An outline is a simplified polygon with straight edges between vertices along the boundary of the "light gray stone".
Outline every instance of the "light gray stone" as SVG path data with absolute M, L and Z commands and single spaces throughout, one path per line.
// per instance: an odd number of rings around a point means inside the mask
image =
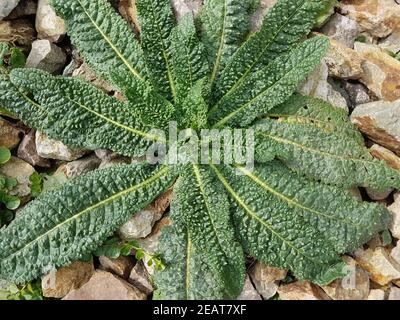
M 246 275 L 245 281 L 243 289 L 241 293 L 238 297 L 237 300 L 262 300 L 261 296 L 260 295 L 254 287 L 248 275 Z
M 385 291 L 381 289 L 372 289 L 369 294 L 367 300 L 377 300 L 377 301 L 381 300 L 385 300 Z
M 347 92 L 353 108 L 358 105 L 367 103 L 372 102 L 372 98 L 370 96 L 368 92 L 368 90 L 363 84 L 359 83 L 351 83 L 346 81 L 344 85 L 344 87 L 346 91 Z
M 50 42 L 49 40 L 37 40 L 32 43 L 32 49 L 27 59 L 26 66 L 29 68 L 34 68 L 43 70 L 53 74 L 57 73 L 62 70 L 66 62 L 66 54 L 63 49 Z
M 200 11 L 201 8 L 203 4 L 203 0 L 171 0 L 171 3 L 173 7 L 175 15 L 178 21 L 180 21 L 184 15 L 188 13 L 192 13 L 194 17 L 196 17 Z
M 1 20 L 8 16 L 11 12 L 18 4 L 20 0 L 2 0 L 0 3 L 0 20 Z
M 68 161 L 73 161 L 77 159 L 82 157 L 86 152 L 86 150 L 74 149 L 76 150 L 70 148 L 61 142 L 52 139 L 48 137 L 42 133 L 38 131 L 36 133 L 36 147 L 38 155 L 44 158 Z
M 394 300 L 399 301 L 400 299 L 400 288 L 396 287 L 397 286 L 392 286 L 390 289 L 389 293 L 388 300 Z
M 400 239 L 400 193 L 396 193 L 394 196 L 394 203 L 389 206 L 388 208 L 392 215 L 392 220 L 390 228 L 390 230 L 392 234 L 396 239 Z
M 353 48 L 355 40 L 360 32 L 359 27 L 357 22 L 345 16 L 335 13 L 330 19 L 323 27 L 321 30 L 324 34 L 330 37 L 330 38 L 338 41 L 350 48 Z
M 85 173 L 89 172 L 98 168 L 101 162 L 95 155 L 93 155 L 88 157 L 73 161 L 66 164 L 65 163 L 64 171 L 68 179 L 73 178 L 81 175 Z
M 150 277 L 142 261 L 138 261 L 132 270 L 129 277 L 129 282 L 141 291 L 147 295 L 150 295 L 154 290 L 153 286 L 150 280 Z

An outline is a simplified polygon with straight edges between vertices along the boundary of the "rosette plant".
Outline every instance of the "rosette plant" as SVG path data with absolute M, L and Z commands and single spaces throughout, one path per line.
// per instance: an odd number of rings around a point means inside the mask
M 151 132 L 152 128 L 165 129 L 172 120 L 182 129 L 254 128 L 255 132 L 255 169 L 250 170 L 240 164 L 232 165 L 220 164 L 152 165 L 145 163 L 116 166 L 75 178 L 58 189 L 44 193 L 28 204 L 9 226 L 0 230 L 0 277 L 20 283 L 31 280 L 52 269 L 66 265 L 95 250 L 123 223 L 173 185 L 173 197 L 170 211 L 171 225 L 163 229 L 158 250 L 167 268 L 155 274 L 156 299 L 210 299 L 235 298 L 241 293 L 245 276 L 245 255 L 251 256 L 272 266 L 291 270 L 297 278 L 325 284 L 346 274 L 346 266 L 340 258 L 341 254 L 353 251 L 388 226 L 390 215 L 384 206 L 357 200 L 347 189 L 359 186 L 376 188 L 400 187 L 400 173 L 371 156 L 360 134 L 348 120 L 346 112 L 321 101 L 295 94 L 298 85 L 318 64 L 328 49 L 328 39 L 316 36 L 306 39 L 317 18 L 329 8 L 331 0 L 281 0 L 267 13 L 259 32 L 249 33 L 250 17 L 255 0 L 206 0 L 199 16 L 195 20 L 189 13 L 176 23 L 169 0 L 136 0 L 140 37 L 136 37 L 129 26 L 106 0 L 51 0 L 53 7 L 65 20 L 72 43 L 91 67 L 125 97 L 121 102 L 81 79 L 51 75 L 38 70 L 16 69 L 0 74 L 0 103 L 28 125 L 72 147 L 91 149 L 106 148 L 126 156 L 140 157 L 156 142 L 164 142 L 162 137 Z

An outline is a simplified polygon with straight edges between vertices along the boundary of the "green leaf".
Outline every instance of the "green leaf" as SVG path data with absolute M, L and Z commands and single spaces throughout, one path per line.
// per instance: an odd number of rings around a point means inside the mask
M 8 74 L 0 73 L 0 104 L 9 112 L 13 114 L 18 116 L 25 124 L 31 127 L 34 127 L 44 132 L 45 127 L 44 125 L 47 114 L 46 110 L 34 101 L 20 88 L 14 85 L 11 81 Z
M 326 6 L 330 0 L 280 0 L 273 8 L 268 11 L 260 31 L 249 38 L 229 61 L 226 67 L 217 82 L 215 97 L 218 100 L 235 88 L 250 75 L 264 66 L 269 64 L 278 57 L 283 55 L 293 49 L 301 39 L 307 35 L 313 26 L 316 18 L 318 14 L 326 9 Z
M 11 158 L 11 154 L 10 150 L 4 147 L 0 147 L 0 165 L 3 164 L 7 163 L 10 159 Z
M 13 48 L 11 51 L 10 62 L 11 67 L 14 68 L 21 68 L 25 67 L 26 62 L 26 58 L 24 54 L 21 50 L 17 48 Z
M 119 88 L 119 83 L 117 78 L 112 78 L 110 73 L 118 70 L 129 76 L 135 86 L 134 89 L 142 92 L 148 85 L 144 55 L 127 22 L 122 19 L 115 11 L 107 0 L 51 0 L 50 3 L 55 8 L 56 12 L 64 18 L 70 38 L 88 64 L 103 77 Z
M 389 167 L 382 161 L 373 158 L 366 147 L 360 145 L 358 141 L 335 132 L 327 132 L 321 128 L 309 124 L 280 122 L 266 118 L 254 126 L 256 133 L 256 161 L 263 162 L 274 157 L 281 159 L 287 166 L 313 179 L 344 187 L 362 186 L 377 189 L 383 189 L 391 187 L 400 188 L 400 170 L 396 170 Z
M 154 86 L 163 96 L 169 99 L 176 100 L 176 85 L 173 76 L 172 63 L 170 53 L 170 34 L 175 24 L 174 17 L 172 13 L 171 5 L 169 0 L 135 0 L 141 32 L 141 44 L 147 64 L 147 68 Z
M 42 191 L 43 187 L 43 179 L 41 175 L 39 173 L 35 172 L 29 177 L 31 192 L 32 197 L 35 198 L 39 196 Z
M 207 253 L 200 251 L 193 246 L 193 241 L 191 233 L 183 226 L 176 222 L 172 225 L 164 228 L 160 237 L 160 245 L 158 250 L 161 254 L 166 267 L 163 272 L 156 272 L 154 279 L 157 289 L 154 295 L 154 299 L 163 300 L 193 300 L 220 299 L 225 296 L 225 290 L 218 274 L 217 275 L 207 259 Z
M 15 69 L 10 73 L 13 83 L 31 92 L 48 113 L 45 126 L 49 128 L 45 133 L 54 139 L 60 140 L 70 146 L 78 148 L 98 149 L 102 148 L 110 149 L 123 155 L 132 156 L 142 156 L 153 141 L 158 141 L 163 137 L 158 137 L 149 133 L 150 129 L 138 121 L 137 116 L 127 105 L 108 96 L 99 89 L 88 83 L 76 78 L 55 77 L 42 71 L 30 69 Z
M 339 253 L 352 252 L 367 242 L 390 222 L 390 215 L 387 209 L 383 206 L 375 203 L 361 202 L 348 192 L 338 188 L 308 180 L 290 170 L 278 161 L 273 161 L 264 165 L 258 165 L 254 173 L 241 166 L 236 167 L 238 171 L 260 187 L 268 197 L 268 207 L 271 211 L 282 212 L 290 211 L 304 218 L 305 222 L 315 227 L 328 241 L 334 245 L 334 249 Z
M 334 107 L 330 104 L 320 99 L 294 94 L 289 100 L 267 112 L 265 116 L 267 118 L 276 118 L 281 122 L 292 124 L 310 124 L 323 130 L 328 133 L 334 133 L 348 137 L 356 140 L 359 144 L 364 145 L 364 139 L 361 134 L 349 120 L 347 112 L 343 109 Z
M 201 23 L 201 27 L 202 41 L 207 51 L 208 59 L 212 68 L 210 81 L 212 85 L 221 72 L 225 67 L 226 63 L 237 50 L 248 32 L 250 28 L 250 14 L 251 10 L 254 6 L 254 0 L 206 0 L 202 9 L 200 17 Z
M 218 281 L 222 283 L 225 290 L 225 295 L 218 298 L 236 298 L 242 290 L 245 272 L 244 267 L 244 259 L 242 250 L 240 246 L 235 240 L 235 231 L 230 217 L 229 208 L 229 202 L 226 194 L 213 173 L 208 166 L 203 166 L 193 165 L 192 168 L 189 167 L 186 173 L 182 174 L 175 187 L 175 192 L 171 210 L 171 217 L 173 221 L 182 221 L 190 232 L 192 240 L 192 244 L 198 251 L 203 253 L 207 259 L 208 263 L 218 277 Z
M 19 283 L 31 280 L 51 270 L 65 265 L 94 250 L 121 225 L 130 218 L 133 214 L 153 201 L 155 197 L 169 188 L 174 179 L 166 167 L 156 168 L 143 164 L 137 165 L 122 165 L 96 171 L 84 176 L 77 177 L 58 189 L 41 194 L 36 200 L 24 208 L 19 216 L 6 228 L 0 230 L 0 277 Z
M 296 89 L 298 85 L 317 65 L 328 49 L 329 43 L 325 38 L 319 37 L 315 37 L 304 42 L 287 55 L 281 56 L 275 60 L 273 64 L 267 66 L 250 76 L 244 81 L 234 90 L 227 95 L 215 106 L 210 111 L 210 120 L 216 128 L 228 125 L 244 126 L 249 124 L 256 118 L 264 114 L 272 108 L 288 99 Z
M 0 202 L 5 204 L 6 208 L 10 210 L 14 210 L 18 208 L 19 207 L 21 202 L 19 198 L 15 196 L 10 195 L 5 192 L 1 190 L 0 191 Z
M 318 284 L 326 284 L 345 275 L 345 265 L 335 251 L 335 247 L 317 229 L 313 224 L 306 223 L 303 217 L 293 210 L 280 210 L 281 202 L 271 202 L 271 195 L 255 181 L 247 176 L 238 175 L 236 171 L 227 167 L 219 168 L 212 166 L 219 179 L 229 193 L 232 203 L 232 212 L 238 234 L 245 252 L 269 265 L 293 271 L 297 278 L 310 280 Z
M 177 102 L 180 103 L 187 97 L 190 91 L 200 79 L 202 79 L 207 76 L 208 66 L 204 46 L 199 41 L 196 31 L 192 15 L 187 13 L 181 20 L 178 26 L 173 29 L 171 35 L 171 58 L 173 69 L 174 80 L 176 84 Z
M 9 50 L 10 49 L 8 44 L 3 42 L 0 42 L 0 66 L 3 66 L 4 62 L 4 57 L 8 54 Z

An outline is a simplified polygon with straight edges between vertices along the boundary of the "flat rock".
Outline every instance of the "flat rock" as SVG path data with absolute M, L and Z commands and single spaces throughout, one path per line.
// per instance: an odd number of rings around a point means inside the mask
M 278 293 L 281 300 L 329 300 L 329 297 L 319 288 L 311 283 L 307 281 L 297 281 L 289 284 L 281 285 L 278 289 Z
M 34 68 L 43 70 L 54 74 L 60 72 L 63 68 L 66 62 L 67 56 L 63 49 L 50 42 L 49 40 L 37 40 L 32 43 L 32 49 L 27 59 L 26 66 L 29 68 Z
M 330 38 L 330 47 L 326 56 L 324 59 L 328 67 L 329 72 L 329 76 L 342 79 L 358 79 L 362 76 L 363 70 L 362 65 L 363 61 L 356 51 L 352 49 L 347 47 L 340 42 Z
M 18 152 L 17 154 L 20 159 L 22 159 L 27 162 L 33 166 L 46 167 L 50 167 L 50 161 L 38 155 L 36 148 L 35 135 L 36 135 L 35 130 L 31 130 L 27 135 L 25 135 L 20 144 L 18 148 Z
M 118 231 L 120 238 L 126 240 L 133 239 L 144 238 L 150 234 L 155 223 L 161 218 L 163 214 L 169 206 L 172 195 L 172 190 L 169 190 L 158 198 L 151 204 L 146 208 L 134 214 L 132 218 L 123 225 Z
M 0 21 L 0 42 L 6 42 L 16 46 L 22 47 L 26 49 L 30 48 L 32 43 L 36 37 L 36 31 L 31 21 L 27 19 L 17 19 L 19 20 Z
M 16 157 L 12 156 L 10 160 L 5 164 L 0 167 L 0 173 L 10 178 L 14 178 L 18 181 L 18 185 L 9 193 L 19 197 L 24 197 L 29 196 L 31 192 L 30 187 L 30 183 L 29 178 L 36 170 L 28 163 Z
M 120 156 L 116 156 L 118 157 L 115 157 L 103 160 L 102 161 L 99 167 L 99 169 L 103 169 L 118 165 L 123 164 L 129 164 L 130 162 L 130 158 Z
M 380 100 L 389 101 L 394 101 L 400 98 L 400 61 L 392 57 L 384 50 L 376 46 L 359 42 L 355 42 L 355 49 L 363 60 L 363 71 L 360 81 L 366 85 Z
M 341 3 L 341 12 L 350 18 L 358 22 L 361 30 L 369 33 L 375 37 L 382 38 L 387 36 L 396 29 L 400 28 L 400 7 L 396 1 L 392 0 L 343 0 Z
M 147 295 L 150 295 L 154 290 L 152 283 L 151 283 L 149 274 L 144 266 L 143 262 L 142 261 L 138 261 L 132 270 L 129 276 L 129 282 L 141 291 Z
M 280 280 L 283 280 L 286 276 L 287 272 L 288 271 L 268 266 L 261 262 L 256 262 L 249 272 L 251 278 L 257 291 L 263 298 L 267 300 L 271 298 L 276 294 Z
M 77 261 L 66 267 L 63 267 L 42 277 L 42 284 L 43 296 L 51 298 L 62 298 L 68 294 L 72 290 L 80 288 L 83 285 L 91 278 L 94 272 L 93 262 L 85 262 Z
M 394 260 L 400 264 L 400 240 L 398 240 L 396 245 L 391 251 L 391 256 Z
M 8 149 L 12 149 L 17 146 L 20 141 L 21 130 L 18 129 L 12 125 L 8 122 L 0 118 L 0 147 L 4 147 Z
M 319 98 L 332 104 L 333 106 L 341 108 L 348 111 L 347 100 L 327 82 L 328 78 L 329 70 L 327 65 L 323 60 L 320 64 L 307 78 L 299 87 L 299 92 L 305 95 L 311 96 L 315 98 Z
M 397 29 L 389 36 L 379 41 L 378 46 L 379 44 L 379 47 L 385 50 L 389 51 L 393 53 L 396 53 L 400 51 L 400 29 Z
M 394 300 L 399 301 L 400 299 L 400 288 L 396 287 L 397 286 L 392 286 L 390 289 L 389 293 L 388 300 Z
M 56 14 L 54 10 L 50 5 L 48 0 L 39 0 L 38 5 L 36 17 L 36 29 L 38 33 L 38 39 L 46 39 L 52 42 L 56 42 L 60 40 L 65 35 L 66 31 L 64 20 L 58 16 Z
M 77 159 L 82 157 L 86 152 L 86 150 L 72 149 L 67 146 L 61 142 L 52 139 L 40 132 L 38 130 L 36 133 L 36 146 L 38 155 L 44 158 L 51 159 L 61 160 L 66 161 L 73 161 Z
M 334 281 L 328 285 L 321 287 L 330 298 L 334 300 L 367 300 L 370 290 L 370 284 L 369 277 L 368 273 L 358 266 L 355 260 L 345 255 L 344 259 L 346 263 L 349 267 L 351 271 L 347 276 L 342 279 L 338 279 Z
M 95 155 L 93 155 L 81 159 L 66 163 L 59 167 L 59 170 L 63 171 L 68 179 L 70 179 L 81 175 L 96 169 L 98 168 L 101 162 Z
M 388 209 L 391 212 L 392 216 L 392 222 L 390 228 L 393 237 L 397 238 L 395 239 L 400 239 L 400 193 L 396 193 L 394 196 L 394 203 L 389 206 Z
M 380 160 L 382 160 L 386 162 L 386 164 L 394 169 L 400 170 L 400 158 L 396 154 L 389 150 L 377 144 L 373 144 L 370 149 L 370 153 L 376 158 Z
M 359 129 L 362 132 L 366 135 L 373 141 L 389 149 L 399 155 L 400 155 L 400 99 L 394 102 L 389 102 L 379 101 L 357 106 L 354 110 L 351 116 L 351 120 Z
M 127 279 L 128 279 L 129 276 L 131 271 L 134 266 L 133 262 L 129 257 L 121 256 L 115 259 L 112 259 L 108 257 L 104 256 L 100 256 L 99 259 L 102 271 L 103 270 L 108 271 L 122 278 Z
M 245 281 L 243 289 L 241 293 L 238 297 L 237 300 L 262 300 L 261 296 L 260 295 L 255 288 L 250 279 L 249 275 L 246 275 Z
M 108 272 L 100 270 L 96 270 L 96 271 L 89 281 L 80 288 L 72 291 L 62 300 L 145 300 L 147 296 L 124 280 Z
M 360 249 L 355 252 L 355 258 L 357 262 L 363 269 L 369 273 L 371 280 L 383 286 L 389 283 L 394 280 L 400 279 L 400 266 L 390 255 L 385 248 L 381 247 L 376 247 L 378 248 L 364 250 Z
M 385 291 L 381 289 L 372 289 L 369 294 L 367 300 L 385 300 Z
M 357 22 L 345 16 L 335 13 L 329 20 L 326 24 L 322 27 L 321 32 L 326 35 L 331 39 L 338 41 L 344 45 L 350 48 L 354 48 L 354 43 L 359 33 L 359 27 Z
M 5 1 L 1 1 L 0 6 L 0 20 L 1 20 L 8 16 L 12 11 L 18 4 L 20 0 L 7 0 Z

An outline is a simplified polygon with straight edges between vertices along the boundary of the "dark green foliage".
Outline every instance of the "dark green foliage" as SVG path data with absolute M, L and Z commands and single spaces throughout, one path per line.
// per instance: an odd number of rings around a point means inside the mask
M 145 258 L 159 270 L 155 276 L 156 292 L 153 297 L 163 299 L 233 299 L 241 293 L 245 274 L 245 253 L 274 267 L 290 269 L 294 277 L 325 285 L 348 272 L 339 255 L 354 250 L 388 227 L 390 214 L 384 206 L 357 201 L 344 188 L 362 186 L 375 188 L 400 187 L 400 173 L 370 155 L 359 132 L 349 122 L 345 113 L 322 101 L 294 94 L 298 85 L 318 64 L 328 48 L 328 40 L 318 37 L 306 38 L 311 29 L 333 4 L 332 0 L 280 0 L 268 13 L 259 32 L 249 34 L 249 18 L 255 2 L 251 0 L 206 0 L 196 29 L 192 15 L 186 15 L 177 25 L 168 0 L 136 0 L 142 32 L 140 39 L 136 39 L 126 22 L 115 13 L 107 0 L 51 0 L 52 5 L 65 19 L 72 42 L 79 50 L 89 65 L 124 95 L 125 101 L 118 101 L 89 84 L 77 79 L 52 76 L 40 71 L 25 69 L 3 70 L 0 76 L 0 104 L 27 124 L 71 146 L 91 149 L 106 148 L 127 156 L 142 156 L 154 142 L 163 142 L 164 136 L 148 132 L 152 128 L 165 129 L 171 121 L 176 121 L 179 128 L 204 129 L 242 128 L 255 129 L 256 149 L 254 171 L 238 165 L 219 164 L 207 165 L 196 164 L 155 166 L 144 164 L 119 166 L 94 172 L 62 184 L 48 185 L 49 177 L 43 180 L 44 192 L 40 193 L 40 179 L 34 175 L 31 180 L 36 200 L 28 204 L 8 227 L 0 230 L 0 276 L 18 282 L 28 281 L 48 271 L 94 254 L 114 257 L 135 253 L 137 260 Z M 163 229 L 158 250 L 161 256 L 151 255 L 132 242 L 121 243 L 111 236 L 119 226 L 175 183 L 170 215 L 173 224 Z

